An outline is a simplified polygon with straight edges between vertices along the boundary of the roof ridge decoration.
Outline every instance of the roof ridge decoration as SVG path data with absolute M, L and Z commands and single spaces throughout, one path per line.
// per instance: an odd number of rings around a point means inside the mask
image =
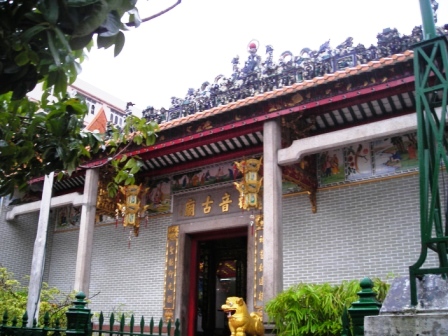
M 273 48 L 270 44 L 266 46 L 266 56 L 264 62 L 258 53 L 259 45 L 257 40 L 250 41 L 247 47 L 249 56 L 241 68 L 238 55 L 231 61 L 233 70 L 232 74 L 228 77 L 221 74 L 215 77 L 214 83 L 206 81 L 196 90 L 190 88 L 184 98 L 172 97 L 170 108 L 157 110 L 150 105 L 142 111 L 142 116 L 148 120 L 154 120 L 161 124 L 232 103 L 240 100 L 280 89 L 299 83 L 306 82 L 318 77 L 323 78 L 335 73 L 351 68 L 359 68 L 361 65 L 397 54 L 401 54 L 423 39 L 422 26 L 415 26 L 410 35 L 401 35 L 397 29 L 387 28 L 377 35 L 377 45 L 371 45 L 368 49 L 362 44 L 353 47 L 353 38 L 349 37 L 335 48 L 330 48 L 330 40 L 326 41 L 316 51 L 309 48 L 303 48 L 298 56 L 289 51 L 285 51 L 281 54 L 277 63 L 273 61 Z M 448 35 L 448 24 L 437 29 L 440 35 Z

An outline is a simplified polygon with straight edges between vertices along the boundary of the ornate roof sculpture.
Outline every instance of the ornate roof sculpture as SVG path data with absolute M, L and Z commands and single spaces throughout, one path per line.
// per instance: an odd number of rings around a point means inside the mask
M 238 55 L 232 60 L 233 72 L 230 76 L 218 75 L 212 83 L 206 81 L 196 90 L 190 88 L 184 98 L 171 97 L 171 108 L 157 110 L 150 106 L 143 110 L 143 117 L 149 120 L 156 120 L 159 124 L 207 110 L 246 98 L 308 80 L 341 70 L 403 52 L 410 49 L 412 45 L 422 40 L 422 26 L 416 26 L 409 35 L 401 36 L 397 30 L 388 28 L 377 35 L 377 46 L 371 45 L 368 49 L 362 44 L 353 47 L 353 38 L 350 37 L 333 49 L 328 41 L 322 44 L 318 50 L 303 48 L 298 56 L 289 51 L 284 51 L 276 64 L 273 59 L 274 48 L 270 45 L 266 46 L 266 56 L 264 62 L 259 54 L 259 42 L 253 39 L 246 48 L 250 55 L 241 68 Z M 438 30 L 441 35 L 447 34 L 448 24 Z

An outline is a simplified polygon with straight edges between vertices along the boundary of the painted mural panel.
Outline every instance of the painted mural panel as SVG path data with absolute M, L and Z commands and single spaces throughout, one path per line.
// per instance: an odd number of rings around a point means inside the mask
M 193 171 L 184 174 L 173 176 L 173 184 L 172 188 L 173 192 L 177 192 L 200 187 L 205 186 L 209 186 L 215 184 L 226 182 L 233 181 L 242 177 L 242 174 L 238 170 L 236 166 L 233 162 L 223 163 L 223 164 Z
M 297 193 L 302 191 L 302 188 L 295 183 L 290 181 L 284 180 L 282 182 L 282 193 L 284 194 Z
M 165 179 L 152 180 L 147 182 L 146 186 L 150 188 L 146 195 L 146 200 L 147 211 L 148 215 L 154 215 L 159 214 L 166 213 L 171 211 L 171 184 L 169 178 L 163 178 Z
M 370 146 L 370 142 L 363 142 L 361 143 L 355 144 L 344 148 L 345 152 L 345 160 L 346 180 L 350 181 L 355 180 L 368 178 L 372 176 L 372 163 Z
M 58 230 L 70 229 L 79 227 L 80 223 L 81 213 L 81 207 L 75 207 L 71 205 L 66 206 L 62 207 L 56 209 L 56 221 L 55 230 L 60 231 Z
M 404 135 L 389 137 L 372 142 L 372 148 L 374 160 L 374 175 L 383 175 L 418 169 L 417 142 L 416 133 L 412 133 Z
M 319 154 L 318 166 L 319 186 L 326 186 L 345 182 L 371 178 L 405 172 L 418 170 L 417 139 L 415 132 L 407 134 L 389 137 L 369 142 L 358 143 L 339 149 L 326 151 Z
M 331 184 L 340 183 L 345 181 L 344 156 L 343 149 L 339 148 L 341 149 L 337 149 L 326 151 L 320 154 L 319 159 L 319 175 L 321 179 L 321 184 Z

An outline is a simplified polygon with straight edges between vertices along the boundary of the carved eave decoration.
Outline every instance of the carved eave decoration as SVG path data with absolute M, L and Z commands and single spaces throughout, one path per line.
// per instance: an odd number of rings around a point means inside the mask
M 284 180 L 294 183 L 298 186 L 309 195 L 311 206 L 311 211 L 316 214 L 317 210 L 317 203 L 316 198 L 318 182 L 317 184 L 316 156 L 317 155 L 308 155 L 303 158 L 300 162 L 292 165 L 282 167 L 282 176 Z
M 316 196 L 318 183 L 317 180 L 316 155 L 309 155 L 302 158 L 298 163 L 288 166 L 282 166 L 282 178 L 285 180 L 293 183 L 308 193 L 310 199 L 312 212 L 316 214 L 317 210 Z M 305 119 L 305 113 L 296 114 L 281 118 L 282 142 L 283 148 L 288 147 L 292 144 L 293 141 L 308 137 L 316 121 L 315 116 L 311 115 L 308 119 Z

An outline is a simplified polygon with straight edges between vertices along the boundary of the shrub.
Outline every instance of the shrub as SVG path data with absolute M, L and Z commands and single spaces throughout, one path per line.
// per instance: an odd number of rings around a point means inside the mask
M 302 283 L 295 285 L 284 291 L 267 303 L 265 309 L 270 321 L 275 322 L 276 330 L 278 336 L 326 336 L 341 335 L 342 327 L 341 317 L 345 308 L 349 308 L 351 304 L 359 299 L 356 293 L 360 291 L 359 281 L 354 280 L 352 281 L 344 281 L 340 285 L 320 284 L 308 284 Z M 377 298 L 381 303 L 386 296 L 389 285 L 379 279 L 374 279 L 374 289 L 378 294 Z
M 3 314 L 7 311 L 9 324 L 15 318 L 20 322 L 26 310 L 28 294 L 28 287 L 24 286 L 17 280 L 13 278 L 13 273 L 9 272 L 4 267 L 0 267 L 0 322 L 3 318 Z M 50 318 L 50 323 L 53 324 L 58 319 L 62 327 L 66 326 L 66 318 L 65 313 L 71 305 L 75 298 L 75 293 L 64 294 L 58 289 L 54 287 L 49 287 L 47 283 L 43 283 L 40 295 L 39 318 L 38 325 L 42 325 L 44 316 L 48 311 Z

